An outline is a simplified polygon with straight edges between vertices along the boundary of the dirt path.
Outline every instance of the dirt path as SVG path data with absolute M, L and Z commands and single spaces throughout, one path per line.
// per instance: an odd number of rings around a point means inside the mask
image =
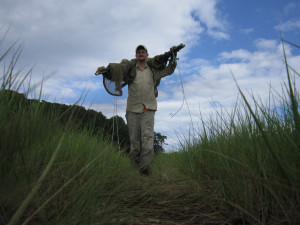
M 169 183 L 162 182 L 156 179 L 151 179 L 151 177 L 143 178 L 135 190 L 128 191 L 124 197 L 124 202 L 126 206 L 124 213 L 128 212 L 132 216 L 129 221 L 120 224 L 129 225 L 145 225 L 156 224 L 171 225 L 200 224 L 207 225 L 244 224 L 238 217 L 228 217 L 233 213 L 224 211 L 224 208 L 222 209 L 211 199 L 203 194 L 204 192 L 199 186 L 199 185 L 191 181 L 169 181 Z

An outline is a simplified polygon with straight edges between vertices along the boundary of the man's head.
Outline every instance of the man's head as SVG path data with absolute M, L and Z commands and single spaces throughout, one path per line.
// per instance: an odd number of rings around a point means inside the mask
M 147 52 L 147 48 L 143 45 L 138 45 L 136 48 L 136 54 L 139 50 L 143 50 Z
M 148 58 L 148 54 L 147 49 L 144 45 L 138 45 L 136 49 L 136 58 L 141 61 L 143 61 L 147 59 Z

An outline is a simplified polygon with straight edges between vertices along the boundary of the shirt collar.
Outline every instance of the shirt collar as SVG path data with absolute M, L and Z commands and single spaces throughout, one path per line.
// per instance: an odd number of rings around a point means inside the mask
M 147 63 L 144 69 L 149 67 Z M 136 68 L 140 68 L 139 69 L 141 68 L 137 65 L 139 64 L 136 64 Z

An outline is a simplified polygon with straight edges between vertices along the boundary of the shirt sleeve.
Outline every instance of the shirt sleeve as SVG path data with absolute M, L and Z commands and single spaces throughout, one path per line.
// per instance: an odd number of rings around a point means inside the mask
M 166 76 L 170 75 L 174 72 L 177 65 L 177 63 L 175 62 L 169 62 L 168 66 L 165 68 L 161 70 L 154 70 L 154 80 L 158 80 Z

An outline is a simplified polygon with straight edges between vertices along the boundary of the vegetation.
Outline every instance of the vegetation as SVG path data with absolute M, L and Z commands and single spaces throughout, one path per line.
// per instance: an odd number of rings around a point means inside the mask
M 231 113 L 224 109 L 208 119 L 202 118 L 203 127 L 198 132 L 199 138 L 191 142 L 186 139 L 178 140 L 182 147 L 181 151 L 168 154 L 158 153 L 152 165 L 152 175 L 148 177 L 141 176 L 136 169 L 132 167 L 126 154 L 122 151 L 128 142 L 125 134 L 121 151 L 114 142 L 115 137 L 109 136 L 112 122 L 100 113 L 77 106 L 68 106 L 36 100 L 29 100 L 16 92 L 30 73 L 26 73 L 24 77 L 13 69 L 21 49 L 17 48 L 3 74 L 0 95 L 0 224 L 125 224 L 297 224 L 300 219 L 300 163 L 300 151 L 299 94 L 296 88 L 296 82 L 290 74 L 287 60 L 287 80 L 280 95 L 276 89 L 270 94 L 270 102 L 263 103 L 253 95 L 251 103 L 240 89 L 240 99 Z M 2 54 L 1 62 L 8 57 L 13 47 Z M 166 137 L 158 133 L 157 144 L 163 143 Z M 121 118 L 117 118 L 119 127 L 122 123 Z

